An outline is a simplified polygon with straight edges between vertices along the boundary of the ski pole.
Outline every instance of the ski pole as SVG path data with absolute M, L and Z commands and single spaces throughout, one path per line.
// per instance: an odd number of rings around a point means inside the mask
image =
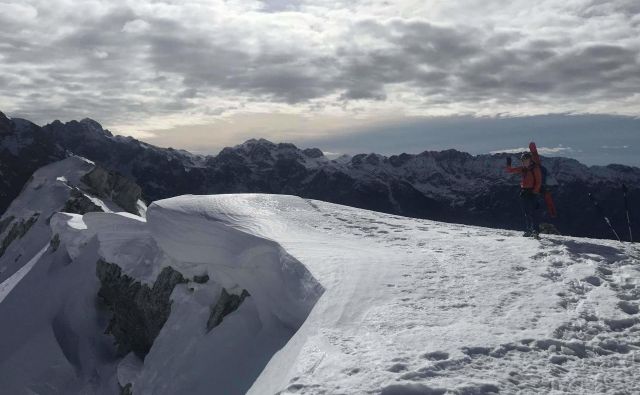
M 627 195 L 628 191 L 627 187 L 623 182 L 622 186 L 626 216 L 628 226 L 629 236 L 630 242 L 633 242 L 632 229 L 631 221 L 629 212 L 628 201 L 628 197 Z
M 600 215 L 602 215 L 605 221 L 615 236 L 618 241 L 622 241 L 621 240 L 619 236 L 613 227 L 609 219 L 605 214 L 603 210 L 599 204 L 595 199 L 592 194 L 593 193 L 589 193 L 588 195 Z

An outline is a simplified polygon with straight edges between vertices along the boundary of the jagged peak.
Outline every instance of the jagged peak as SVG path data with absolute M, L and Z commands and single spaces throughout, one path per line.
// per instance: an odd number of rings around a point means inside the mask
M 368 154 L 360 154 L 354 155 L 351 159 L 351 163 L 354 165 L 362 165 L 366 164 L 374 166 L 377 166 L 384 163 L 388 161 L 387 157 L 383 155 L 375 153 L 370 153 Z
M 11 129 L 11 122 L 7 116 L 6 118 L 6 115 L 0 111 L 0 134 L 7 133 L 9 133 Z
M 266 139 L 262 138 L 257 139 L 255 138 L 250 138 L 252 139 L 247 140 L 243 143 L 235 146 L 236 148 L 253 147 L 259 145 L 259 146 L 276 147 L 276 144 Z
M 317 148 L 307 148 L 302 151 L 307 157 L 312 158 L 317 158 L 324 157 L 324 152 L 321 150 Z
M 90 118 L 85 118 L 81 120 L 80 119 L 79 123 L 87 128 L 91 131 L 95 133 L 97 132 L 98 133 L 103 134 L 107 136 L 112 137 L 112 133 L 105 129 L 104 129 L 100 123 Z
M 431 151 L 427 150 L 417 155 L 422 156 L 430 156 L 435 157 L 439 159 L 450 158 L 463 157 L 465 158 L 473 156 L 471 154 L 454 149 L 444 149 L 446 150 L 435 151 Z

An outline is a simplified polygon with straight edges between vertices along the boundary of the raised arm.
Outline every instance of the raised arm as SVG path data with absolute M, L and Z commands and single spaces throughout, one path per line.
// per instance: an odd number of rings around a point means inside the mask
M 509 173 L 521 173 L 523 172 L 523 168 L 521 167 L 514 167 L 508 166 L 504 169 Z
M 536 142 L 530 142 L 529 147 L 530 151 L 532 155 L 532 159 L 535 163 L 539 165 L 541 163 L 539 153 L 538 155 L 537 147 L 535 143 Z
M 522 168 L 520 167 L 512 167 L 512 161 L 510 156 L 509 155 L 506 159 L 506 166 L 505 170 L 510 173 L 520 173 L 522 172 Z

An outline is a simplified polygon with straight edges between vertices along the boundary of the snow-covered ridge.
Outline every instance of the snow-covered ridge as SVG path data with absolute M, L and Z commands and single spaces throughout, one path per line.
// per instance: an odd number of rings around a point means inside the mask
M 45 166 L 34 173 L 18 198 L 14 200 L 7 210 L 0 218 L 0 282 L 4 281 L 27 262 L 45 245 L 51 240 L 52 236 L 49 224 L 52 216 L 59 211 L 83 214 L 92 211 L 115 212 L 127 210 L 143 216 L 146 209 L 145 204 L 139 200 L 140 188 L 130 181 L 106 171 L 88 160 L 76 156 L 72 156 L 64 160 Z
M 62 350 L 55 363 L 83 372 L 95 370 L 102 379 L 97 382 L 90 376 L 69 377 L 69 388 L 59 383 L 41 382 L 53 371 L 46 365 L 37 364 L 26 378 L 11 378 L 0 374 L 0 382 L 6 379 L 10 389 L 17 390 L 26 385 L 31 387 L 52 386 L 66 393 L 81 391 L 113 393 L 114 385 L 131 389 L 137 394 L 211 393 L 211 387 L 223 394 L 245 393 L 271 356 L 286 343 L 301 325 L 324 290 L 303 265 L 272 240 L 265 238 L 250 225 L 250 216 L 257 211 L 230 210 L 232 206 L 242 209 L 240 205 L 227 205 L 227 210 L 216 210 L 215 199 L 204 202 L 186 197 L 154 203 L 147 212 L 148 223 L 144 218 L 125 213 L 54 214 L 50 223 L 58 241 L 53 248 L 42 250 L 26 273 L 22 273 L 0 306 L 0 315 L 21 305 L 37 303 L 18 299 L 34 289 L 33 281 L 45 281 L 46 266 L 57 267 L 61 277 L 46 279 L 54 284 L 54 289 L 79 275 L 90 285 L 85 292 L 101 292 L 109 285 L 100 271 L 112 270 L 104 265 L 115 265 L 129 278 L 153 285 L 163 268 L 176 269 L 189 280 L 187 284 L 176 284 L 172 294 L 171 314 L 142 361 L 132 352 L 122 359 L 111 346 L 107 353 L 88 344 L 83 350 L 84 358 L 78 360 L 72 345 L 55 338 L 45 347 Z M 0 351 L 4 351 L 0 366 L 20 365 L 35 356 L 18 351 L 15 346 L 34 342 L 33 333 L 27 330 L 24 336 L 15 331 L 0 340 Z M 55 291 L 53 309 L 25 321 L 37 320 L 45 329 L 51 316 L 72 314 L 66 306 L 70 293 Z M 245 294 L 236 309 L 218 314 L 217 309 L 223 296 Z M 72 316 L 59 330 L 70 333 L 86 317 Z M 102 344 L 106 338 L 99 335 L 104 329 L 74 334 L 83 338 L 98 337 L 97 343 Z M 241 229 L 232 226 L 228 215 L 238 218 L 244 214 L 248 227 Z M 96 286 L 96 270 L 102 283 L 99 291 Z M 107 314 L 99 309 L 90 314 L 99 316 Z
M 395 214 L 460 223 L 515 229 L 522 225 L 517 195 L 518 176 L 504 174 L 505 154 L 475 156 L 453 150 L 386 156 L 370 153 L 332 160 L 316 148 L 303 149 L 288 143 L 277 144 L 263 139 L 252 139 L 242 144 L 224 149 L 217 156 L 201 156 L 174 149 L 156 147 L 129 137 L 113 136 L 95 121 L 88 120 L 52 123 L 41 128 L 24 120 L 9 120 L 5 117 L 0 123 L 0 213 L 10 203 L 36 168 L 72 153 L 88 158 L 108 169 L 119 172 L 134 180 L 142 187 L 145 198 L 150 201 L 186 194 L 246 193 L 251 192 L 289 194 Z M 587 196 L 591 191 L 600 202 L 617 228 L 624 226 L 625 216 L 621 203 L 621 182 L 629 187 L 632 201 L 640 192 L 640 168 L 615 165 L 589 167 L 568 158 L 544 158 L 543 162 L 556 186 L 554 193 L 560 215 L 553 224 L 564 234 L 604 238 L 613 236 Z M 636 212 L 631 211 L 632 223 L 640 222 Z
M 52 387 L 65 393 L 115 393 L 125 386 L 135 394 L 315 394 L 328 393 L 417 394 L 524 393 L 629 392 L 638 387 L 636 352 L 640 350 L 638 249 L 630 244 L 549 236 L 540 241 L 519 237 L 513 232 L 411 219 L 285 195 L 244 194 L 207 196 L 183 196 L 156 202 L 149 207 L 146 218 L 120 213 L 55 214 L 50 224 L 60 236 L 58 248 L 47 250 L 0 305 L 0 318 L 17 313 L 16 326 L 0 328 L 0 380 L 11 389 Z M 153 284 L 162 269 L 171 266 L 187 278 L 172 289 L 170 314 L 143 361 L 133 353 L 117 357 L 103 332 L 108 314 L 91 303 L 77 303 L 96 294 L 100 286 L 95 274 L 96 262 L 108 262 L 142 283 Z M 244 289 L 250 294 L 215 326 L 208 325 L 223 295 L 239 295 Z M 54 336 L 48 337 L 24 328 L 53 328 Z M 41 296 L 52 301 L 41 307 Z M 16 376 L 15 370 L 31 372 Z

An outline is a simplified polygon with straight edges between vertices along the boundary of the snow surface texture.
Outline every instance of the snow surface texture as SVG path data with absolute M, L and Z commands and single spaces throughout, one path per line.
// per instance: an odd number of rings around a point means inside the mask
M 99 198 L 91 194 L 88 187 L 82 182 L 82 177 L 93 170 L 97 166 L 92 162 L 76 156 L 72 156 L 66 159 L 46 166 L 35 172 L 19 196 L 12 203 L 0 219 L 0 223 L 7 223 L 4 227 L 0 226 L 0 246 L 6 244 L 6 249 L 0 248 L 0 283 L 4 281 L 26 265 L 52 238 L 49 222 L 53 214 L 62 210 L 71 199 L 80 197 L 94 206 L 96 210 L 107 212 L 120 212 L 124 210 L 109 199 Z M 26 231 L 13 235 L 9 235 L 16 224 L 29 224 L 21 227 Z M 138 212 L 144 216 L 147 207 L 142 201 L 138 201 Z
M 123 210 L 111 201 L 93 196 L 81 178 L 95 168 L 94 163 L 79 157 L 73 156 L 44 167 L 34 173 L 31 179 L 0 220 L 0 241 L 3 247 L 0 259 L 0 362 L 0 394 L 47 394 L 70 393 L 115 394 L 119 391 L 116 375 L 117 359 L 112 347 L 112 339 L 104 334 L 108 316 L 96 309 L 95 300 L 99 285 L 95 272 L 97 245 L 89 236 L 81 214 L 57 213 L 71 202 L 84 202 L 86 208 L 111 212 Z M 146 206 L 139 201 L 140 214 L 144 214 Z M 61 238 L 66 248 L 58 249 Z
M 189 211 L 256 236 L 277 241 L 287 252 L 303 263 L 326 290 L 300 330 L 271 361 L 249 391 L 253 394 L 288 393 L 373 393 L 396 394 L 512 392 L 564 392 L 568 393 L 632 391 L 640 384 L 635 372 L 640 361 L 634 352 L 640 344 L 634 299 L 639 298 L 636 250 L 624 244 L 557 237 L 538 241 L 516 237 L 514 233 L 403 218 L 288 196 L 229 195 L 205 197 L 182 197 L 158 203 L 175 211 Z M 634 306 L 625 311 L 623 301 Z
M 154 203 L 147 210 L 147 219 L 117 213 L 55 214 L 50 224 L 61 237 L 58 251 L 47 250 L 0 304 L 0 319 L 15 317 L 12 326 L 0 325 L 0 384 L 16 393 L 117 393 L 118 385 L 133 384 L 133 394 L 385 394 L 572 393 L 634 393 L 640 386 L 640 321 L 638 313 L 640 290 L 638 248 L 630 244 L 546 235 L 540 242 L 513 232 L 411 219 L 289 196 L 263 195 L 180 196 Z M 131 354 L 118 360 L 103 339 L 104 318 L 91 302 L 91 292 L 96 292 L 95 263 L 98 258 L 117 264 L 130 276 L 151 284 L 163 266 L 171 266 L 187 277 L 209 275 L 210 282 L 180 284 L 173 290 L 171 314 L 143 362 Z M 251 296 L 209 333 L 206 329 L 207 318 L 222 288 L 238 294 L 245 288 Z

